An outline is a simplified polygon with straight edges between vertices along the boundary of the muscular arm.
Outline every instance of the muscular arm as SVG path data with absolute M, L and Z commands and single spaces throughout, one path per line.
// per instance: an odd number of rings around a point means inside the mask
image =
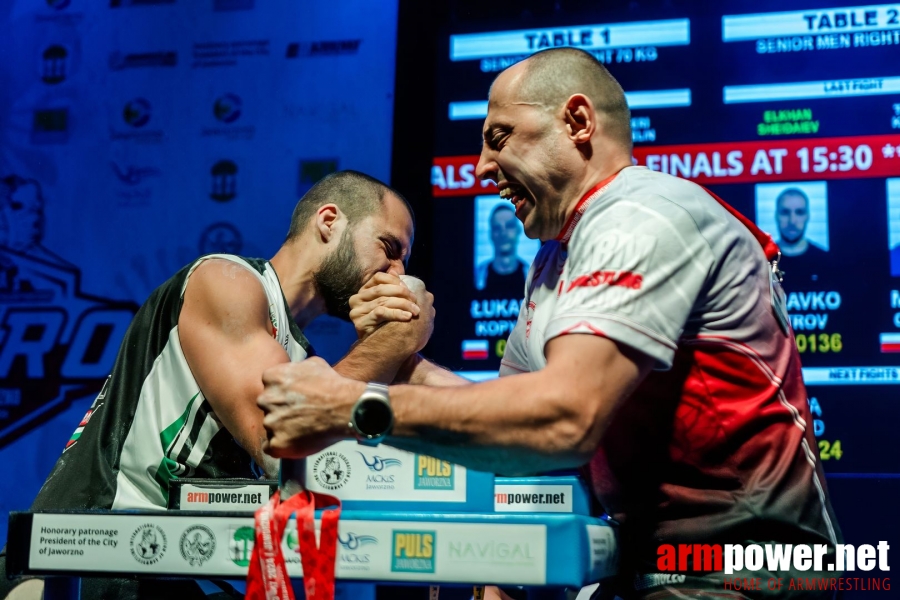
M 346 377 L 360 381 L 373 381 L 390 384 L 398 375 L 398 371 L 411 372 L 412 357 L 423 347 L 430 337 L 434 321 L 433 296 L 425 290 L 424 284 L 415 278 L 404 276 L 398 277 L 384 273 L 377 273 L 359 292 L 350 299 L 352 309 L 350 314 L 360 338 L 342 360 L 334 366 L 335 371 Z
M 363 340 L 357 341 L 350 350 L 333 368 L 342 376 L 360 381 L 390 383 L 394 380 L 397 372 L 414 350 L 409 343 L 409 324 L 397 322 L 395 323 L 386 323 Z
M 417 353 L 409 357 L 399 369 L 394 380 L 394 384 L 409 384 L 442 387 L 468 385 L 472 382 L 455 374 L 448 370 L 426 359 Z
M 418 385 L 400 385 L 389 388 L 396 420 L 387 444 L 450 461 L 475 469 L 504 474 L 532 473 L 581 465 L 592 457 L 617 407 L 628 397 L 653 366 L 654 359 L 602 337 L 578 334 L 555 337 L 546 347 L 548 365 L 540 371 L 469 385 L 437 387 Z M 257 401 L 266 412 L 265 425 L 269 435 L 266 452 L 279 457 L 303 457 L 318 451 L 337 440 L 353 436 L 348 426 L 351 409 L 365 385 L 340 376 L 319 359 L 311 359 L 302 363 L 275 367 L 264 374 L 266 390 Z
M 262 424 L 263 414 L 256 404 L 256 398 L 263 391 L 262 374 L 267 368 L 290 361 L 288 355 L 273 337 L 268 316 L 268 302 L 262 286 L 252 272 L 230 261 L 211 259 L 200 264 L 189 279 L 179 320 L 179 334 L 184 355 L 203 394 L 227 430 L 270 477 L 278 476 L 278 461 L 264 454 L 262 449 L 266 434 Z
M 531 473 L 583 465 L 593 455 L 614 412 L 652 368 L 653 360 L 603 337 L 587 335 L 567 335 L 550 340 L 546 349 L 548 364 L 543 370 L 463 387 L 439 388 L 412 385 L 391 387 L 391 397 L 395 412 L 395 427 L 388 444 L 407 450 L 430 455 L 475 469 L 508 474 Z

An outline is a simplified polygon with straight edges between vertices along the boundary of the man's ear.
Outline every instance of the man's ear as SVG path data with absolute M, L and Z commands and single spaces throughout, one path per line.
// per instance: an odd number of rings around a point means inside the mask
M 589 142 L 597 127 L 597 115 L 590 99 L 586 96 L 582 94 L 574 94 L 568 100 L 566 104 L 564 117 L 569 137 L 577 144 L 583 144 Z
M 320 240 L 324 243 L 328 243 L 336 233 L 335 227 L 342 215 L 340 209 L 334 204 L 325 204 L 318 209 L 315 214 L 315 226 Z

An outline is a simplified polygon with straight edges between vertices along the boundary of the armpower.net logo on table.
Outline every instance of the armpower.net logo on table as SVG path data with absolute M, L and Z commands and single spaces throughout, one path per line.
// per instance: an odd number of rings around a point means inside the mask
M 264 500 L 262 492 L 246 492 L 223 490 L 218 491 L 190 492 L 186 493 L 186 499 L 184 508 L 195 507 L 199 509 L 203 505 L 227 505 L 248 506 L 257 507 L 263 504 Z

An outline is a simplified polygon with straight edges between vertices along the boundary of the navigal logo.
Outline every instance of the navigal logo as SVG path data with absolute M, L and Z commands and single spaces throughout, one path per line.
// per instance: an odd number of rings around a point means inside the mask
M 525 565 L 532 564 L 536 557 L 532 555 L 531 546 L 526 543 L 508 543 L 491 540 L 484 542 L 451 542 L 449 546 L 448 558 L 458 560 L 483 563 L 482 562 Z

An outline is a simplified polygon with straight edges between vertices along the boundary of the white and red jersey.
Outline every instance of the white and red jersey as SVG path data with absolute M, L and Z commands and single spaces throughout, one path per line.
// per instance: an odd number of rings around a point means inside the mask
M 544 244 L 531 268 L 517 325 L 510 336 L 500 370 L 500 376 L 539 370 L 547 364 L 543 349 L 549 340 L 565 334 L 601 335 L 653 357 L 656 369 L 616 413 L 589 468 L 594 490 L 606 510 L 623 521 L 623 559 L 638 571 L 653 570 L 658 544 L 749 540 L 835 543 L 839 536 L 825 488 L 793 334 L 780 328 L 771 303 L 770 267 L 757 237 L 704 189 L 690 182 L 635 165 L 594 187 L 580 202 L 558 239 Z

